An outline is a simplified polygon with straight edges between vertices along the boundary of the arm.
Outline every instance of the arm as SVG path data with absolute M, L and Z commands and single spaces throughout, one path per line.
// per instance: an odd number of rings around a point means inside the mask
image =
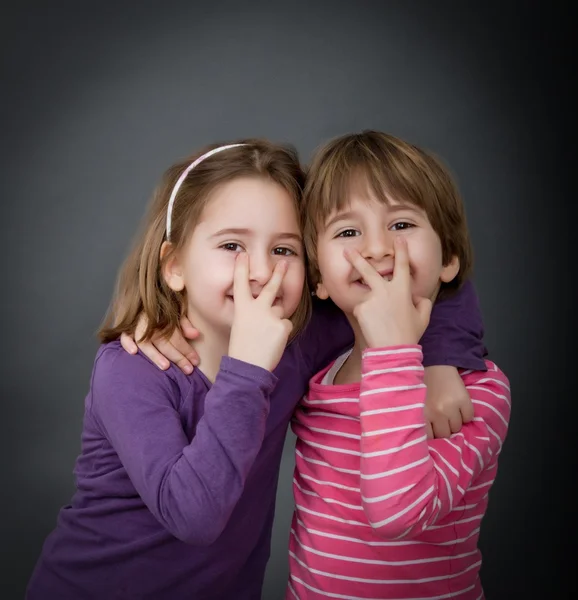
M 301 356 L 308 369 L 308 379 L 327 365 L 346 349 L 353 344 L 354 336 L 351 327 L 344 314 L 332 301 L 313 298 L 312 316 L 306 327 L 296 338 L 292 343 L 298 343 Z
M 424 352 L 425 380 L 427 387 L 426 412 L 428 436 L 437 438 L 446 437 L 461 430 L 462 424 L 471 421 L 473 417 L 473 408 L 471 400 L 458 372 L 457 367 L 482 371 L 487 369 L 483 358 L 487 353 L 483 343 L 483 324 L 477 296 L 473 284 L 468 280 L 455 294 L 434 304 L 429 324 L 420 341 Z
M 205 397 L 203 417 L 199 420 L 193 439 L 187 439 L 181 423 L 177 402 L 180 396 L 175 382 L 141 357 L 132 357 L 119 348 L 106 348 L 97 362 L 93 376 L 91 412 L 115 450 L 137 492 L 158 521 L 176 537 L 188 543 L 208 546 L 219 537 L 243 491 L 246 478 L 259 451 L 264 435 L 269 408 L 269 397 L 277 378 L 267 370 L 224 356 L 215 383 Z M 195 402 L 195 397 L 186 400 Z
M 429 324 L 420 341 L 423 348 L 425 367 L 436 365 L 447 365 L 480 371 L 486 370 L 484 359 L 487 351 L 483 343 L 483 323 L 478 300 L 472 281 L 466 281 L 460 289 L 449 298 L 437 301 L 433 307 Z
M 482 471 L 496 460 L 506 435 L 510 412 L 509 382 L 501 371 L 471 374 L 471 384 L 468 388 L 474 399 L 477 417 L 449 439 L 427 440 L 424 415 L 425 391 L 423 380 L 422 354 L 419 346 L 399 346 L 386 348 L 365 350 L 363 357 L 360 400 L 361 438 L 361 491 L 363 508 L 375 532 L 388 539 L 416 536 L 454 509 L 461 501 L 466 491 Z

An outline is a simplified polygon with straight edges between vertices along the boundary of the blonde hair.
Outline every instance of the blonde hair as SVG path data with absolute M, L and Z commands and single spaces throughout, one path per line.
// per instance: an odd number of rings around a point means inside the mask
M 442 284 L 438 298 L 458 289 L 472 272 L 473 254 L 467 226 L 464 206 L 458 190 L 447 168 L 431 154 L 392 135 L 375 131 L 363 131 L 362 133 L 345 135 L 332 140 L 318 150 L 313 159 L 307 175 L 303 204 L 305 215 L 304 236 L 309 262 L 309 276 L 314 287 L 320 279 L 316 248 L 319 230 L 334 211 L 340 210 L 347 204 L 353 184 L 364 183 L 383 203 L 389 203 L 388 197 L 401 202 L 408 202 L 424 210 L 433 228 L 441 240 L 443 264 L 448 264 L 454 255 L 460 260 L 460 271 L 452 282 Z
M 186 291 L 175 292 L 169 288 L 162 275 L 163 265 L 186 244 L 212 193 L 217 186 L 241 177 L 259 177 L 275 182 L 288 192 L 294 203 L 297 214 L 302 218 L 303 214 L 301 205 L 304 176 L 295 148 L 258 139 L 250 139 L 234 142 L 240 145 L 215 154 L 200 162 L 186 177 L 179 190 L 173 206 L 169 250 L 160 256 L 161 247 L 166 238 L 166 221 L 169 199 L 179 177 L 193 161 L 221 144 L 212 145 L 170 167 L 165 173 L 153 197 L 143 224 L 131 251 L 120 270 L 111 306 L 98 333 L 101 342 L 115 341 L 122 333 L 134 334 L 140 316 L 144 315 L 149 323 L 141 340 L 149 340 L 154 333 L 169 336 L 180 326 L 179 321 L 186 308 Z M 305 324 L 310 314 L 311 306 L 310 294 L 305 284 L 301 300 L 295 313 L 291 318 L 294 325 L 292 337 L 296 335 Z

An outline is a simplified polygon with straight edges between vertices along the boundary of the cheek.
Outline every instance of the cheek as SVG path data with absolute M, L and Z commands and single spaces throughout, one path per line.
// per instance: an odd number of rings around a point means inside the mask
M 305 283 L 305 267 L 302 261 L 295 261 L 290 264 L 283 280 L 283 286 L 287 292 L 300 297 Z
M 201 287 L 219 288 L 232 286 L 236 253 L 217 251 L 204 252 L 203 259 L 194 262 L 189 265 L 189 275 L 190 281 L 194 282 Z
M 328 245 L 322 248 L 318 249 L 318 263 L 321 276 L 323 280 L 327 279 L 331 280 L 345 278 L 349 277 L 353 268 L 344 255 L 344 247 L 338 242 Z M 352 244 L 349 244 L 348 247 L 356 247 Z
M 442 258 L 441 245 L 437 239 L 431 235 L 427 235 L 408 239 L 408 252 L 411 271 L 416 275 L 422 277 L 439 277 L 442 266 Z

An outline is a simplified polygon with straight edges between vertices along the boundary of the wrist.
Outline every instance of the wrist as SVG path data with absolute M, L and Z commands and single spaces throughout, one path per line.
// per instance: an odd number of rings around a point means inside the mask
M 377 368 L 388 368 L 393 367 L 397 368 L 410 367 L 420 367 L 423 372 L 422 362 L 423 358 L 422 349 L 420 345 L 414 344 L 401 344 L 401 345 L 378 347 L 369 347 L 362 351 L 362 372 L 368 372 Z

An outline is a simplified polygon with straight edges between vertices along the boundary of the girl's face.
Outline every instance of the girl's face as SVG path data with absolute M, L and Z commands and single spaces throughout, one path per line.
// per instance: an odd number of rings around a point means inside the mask
M 304 251 L 299 223 L 293 200 L 286 190 L 271 180 L 249 177 L 236 179 L 221 186 L 215 190 L 189 240 L 178 256 L 168 262 L 164 274 L 171 289 L 186 289 L 188 317 L 195 326 L 206 335 L 209 331 L 229 334 L 234 314 L 233 281 L 235 258 L 240 251 L 249 254 L 249 282 L 252 293 L 256 297 L 270 278 L 277 261 L 286 260 L 288 267 L 275 304 L 282 306 L 284 319 L 291 317 L 299 305 L 305 283 Z

